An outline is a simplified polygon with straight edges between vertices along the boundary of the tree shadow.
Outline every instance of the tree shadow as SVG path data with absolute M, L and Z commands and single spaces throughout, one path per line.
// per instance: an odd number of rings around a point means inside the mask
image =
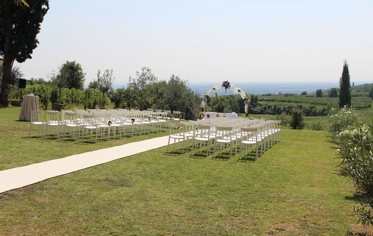
M 353 201 L 357 203 L 362 203 L 367 204 L 369 199 L 369 196 L 366 194 L 360 193 L 356 193 L 350 196 L 345 196 L 344 199 L 351 201 Z

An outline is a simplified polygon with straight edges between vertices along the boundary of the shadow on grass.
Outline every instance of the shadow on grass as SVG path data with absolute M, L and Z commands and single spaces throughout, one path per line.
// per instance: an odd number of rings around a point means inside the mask
M 356 193 L 351 196 L 347 196 L 343 197 L 347 200 L 352 201 L 359 203 L 362 203 L 367 204 L 369 199 L 368 195 L 360 193 Z
M 21 120 L 14 120 L 15 122 L 28 123 L 31 121 Z
M 231 159 L 231 157 L 235 156 L 234 155 L 230 156 L 230 152 L 220 152 L 218 153 L 214 156 L 211 158 L 214 160 L 227 161 Z
M 185 148 L 183 152 L 183 149 L 174 149 L 169 151 L 167 153 L 167 151 L 163 154 L 166 155 L 173 156 L 177 156 L 182 155 L 186 153 L 186 152 Z
M 253 156 L 247 156 L 249 155 L 242 157 L 237 160 L 237 161 L 242 162 L 255 162 L 257 160 L 255 155 Z
M 190 155 L 190 158 L 197 159 L 206 159 L 208 156 L 206 152 L 204 151 L 198 151 Z

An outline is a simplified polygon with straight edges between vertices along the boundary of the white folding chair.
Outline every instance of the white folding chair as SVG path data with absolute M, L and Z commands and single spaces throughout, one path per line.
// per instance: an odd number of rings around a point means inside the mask
M 262 142 L 262 135 L 261 131 L 257 128 L 256 128 L 244 127 L 246 128 L 241 128 L 241 134 L 240 151 L 244 150 L 244 154 L 243 157 L 247 156 L 246 155 L 246 149 L 250 148 L 250 146 L 254 146 L 255 144 L 255 154 L 256 152 L 255 159 L 259 158 L 258 157 L 258 155 L 259 143 Z M 261 144 L 260 146 L 260 154 L 262 155 L 263 150 L 263 146 Z
M 41 128 L 42 138 L 44 135 L 44 125 L 46 125 L 46 122 L 44 120 L 44 111 L 36 111 L 32 110 L 31 113 L 31 117 L 30 128 L 29 137 L 31 137 L 32 127 L 34 125 L 36 125 L 38 128 L 38 135 L 39 137 L 40 126 Z
M 60 119 L 60 115 L 59 111 L 47 111 L 47 125 L 46 134 L 49 135 L 50 135 L 50 131 L 49 129 L 53 127 L 56 129 L 57 134 L 56 134 L 59 139 L 60 134 L 60 130 L 63 126 L 63 122 Z
M 237 141 L 237 137 L 236 133 L 232 127 L 216 126 L 215 129 L 214 151 L 213 155 L 213 157 L 216 151 L 216 146 L 219 145 L 219 151 L 221 148 L 229 145 L 230 149 L 230 158 L 232 155 L 232 151 L 234 143 Z M 237 146 L 235 152 L 236 153 L 237 151 Z
M 95 140 L 97 143 L 97 135 L 99 131 L 99 123 L 97 115 L 91 114 L 84 114 L 83 117 L 83 123 L 82 140 L 84 140 L 85 134 L 86 136 L 89 131 L 90 135 L 90 139 L 92 139 L 93 132 L 95 132 Z
M 66 135 L 66 130 L 72 137 L 79 136 L 80 132 L 80 128 L 83 127 L 78 118 L 78 114 L 75 112 L 64 112 L 64 121 L 63 119 L 64 126 L 63 133 L 65 137 Z
M 192 144 L 190 156 L 194 155 L 193 154 L 193 149 L 195 148 L 195 144 L 196 144 L 198 148 L 198 144 L 199 144 L 199 148 L 203 148 L 202 147 L 205 142 L 206 146 L 206 156 L 208 156 L 209 152 L 210 144 L 213 138 L 211 136 L 211 127 L 208 125 L 207 125 L 195 124 L 193 130 L 194 133 L 192 139 Z
M 184 153 L 184 147 L 186 138 L 185 133 L 185 124 L 181 124 L 178 122 L 172 122 L 170 123 L 169 134 L 167 152 L 168 152 L 171 139 L 173 139 L 175 144 L 177 140 L 178 143 L 182 142 L 182 153 Z M 174 148 L 175 150 L 175 146 L 174 144 Z

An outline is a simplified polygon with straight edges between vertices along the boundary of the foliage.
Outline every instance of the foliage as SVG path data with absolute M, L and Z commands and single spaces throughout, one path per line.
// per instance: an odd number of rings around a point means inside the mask
M 115 77 L 113 75 L 113 69 L 109 70 L 107 68 L 101 76 L 101 70 L 98 70 L 97 77 L 97 87 L 103 94 L 108 93 L 108 92 L 113 90 L 112 85 L 113 85 L 115 81 Z M 94 81 L 93 84 L 95 83 Z
M 58 96 L 59 93 L 57 89 L 55 88 L 51 90 L 51 96 L 50 94 L 51 103 L 53 104 L 57 103 L 59 98 L 58 99 L 59 94 Z
M 323 93 L 321 89 L 317 89 L 319 90 L 316 90 L 316 97 L 322 97 L 323 95 Z
M 64 73 L 62 74 L 56 74 L 53 72 L 52 71 L 51 80 L 51 84 L 58 88 L 58 98 L 56 102 L 55 103 L 59 102 L 58 103 L 62 104 L 62 88 L 64 88 L 68 86 L 66 75 L 68 75 Z M 54 99 L 54 94 L 52 96 Z
M 336 88 L 332 88 L 329 92 L 329 97 L 333 98 L 337 98 L 338 96 L 338 92 Z
M 130 109 L 135 107 L 136 99 L 136 94 L 134 86 L 135 85 L 130 82 L 132 81 L 129 81 L 127 88 L 124 92 L 124 97 L 127 107 L 127 109 L 132 110 Z
M 338 150 L 341 156 L 341 161 L 340 168 L 343 175 L 352 179 L 355 184 L 357 193 L 360 194 L 362 199 L 361 206 L 355 207 L 354 208 L 355 213 L 359 216 L 359 222 L 365 225 L 373 225 L 373 215 L 371 215 L 371 210 L 373 207 L 373 161 L 372 148 L 373 138 L 372 127 L 365 124 L 361 124 L 359 117 L 352 109 L 346 106 L 330 115 L 329 121 L 330 123 L 330 131 L 332 139 L 340 146 Z
M 359 125 L 360 123 L 358 115 L 354 112 L 353 112 L 352 108 L 346 107 L 341 108 L 343 109 L 333 109 L 330 111 L 329 120 L 329 132 L 331 137 L 333 141 L 338 142 L 339 137 L 339 133 L 346 129 L 348 127 L 353 127 Z
M 149 99 L 149 92 L 148 88 L 152 83 L 157 81 L 157 77 L 152 73 L 151 69 L 147 67 L 143 67 L 140 72 L 136 72 L 136 78 L 129 78 L 131 86 L 130 87 L 136 95 L 136 99 L 138 106 L 140 110 L 145 110 L 152 105 L 150 104 Z
M 91 109 L 95 109 L 97 104 L 98 104 L 98 96 L 102 93 L 97 89 L 89 88 L 84 91 L 84 108 Z
M 369 95 L 368 95 L 372 100 L 373 98 L 373 86 L 372 86 L 369 92 Z
M 109 104 L 110 104 L 110 99 L 107 94 L 103 93 L 99 93 L 97 97 L 96 96 L 97 101 L 97 105 L 98 104 L 100 108 L 106 108 L 106 105 Z
M 284 127 L 286 127 L 290 126 L 291 118 L 291 116 L 285 113 L 281 113 L 283 114 L 277 116 L 276 119 L 281 121 L 281 125 Z
M 344 65 L 341 78 L 340 79 L 340 84 L 339 103 L 339 108 L 343 108 L 345 106 L 351 106 L 351 90 L 350 92 L 351 87 L 350 82 L 350 78 L 348 66 L 346 61 L 344 61 Z
M 250 106 L 250 114 L 268 114 L 279 115 L 283 112 L 290 114 L 294 106 L 294 102 L 300 105 L 303 110 L 304 116 L 326 116 L 329 114 L 329 110 L 334 107 L 338 107 L 338 99 L 324 96 L 325 97 L 317 97 L 309 95 L 307 96 L 300 96 L 300 95 L 288 97 L 280 96 L 258 96 L 258 104 Z M 366 96 L 361 96 L 357 97 L 351 97 L 354 105 L 354 109 L 358 110 L 370 108 L 372 104 L 372 100 Z
M 85 74 L 83 71 L 82 66 L 78 63 L 75 61 L 71 61 L 73 62 L 66 61 L 59 69 L 59 73 L 56 77 L 61 77 L 64 81 L 65 85 L 63 87 L 79 89 L 83 89 L 84 88 Z
M 342 157 L 341 168 L 342 173 L 352 179 L 356 186 L 358 192 L 362 193 L 365 201 L 361 206 L 353 208 L 359 217 L 359 221 L 364 225 L 373 225 L 373 215 L 371 215 L 371 210 L 373 207 L 373 162 L 372 147 L 373 139 L 371 127 L 364 125 L 357 127 L 347 127 L 347 129 L 339 133 L 339 144 L 340 148 L 339 151 Z
M 167 86 L 164 97 L 165 98 L 164 103 L 168 105 L 171 111 L 180 111 L 185 112 L 185 119 L 196 119 L 198 112 L 200 99 L 190 90 L 187 86 L 188 81 L 180 79 L 178 76 L 172 75 L 167 83 Z
M 167 82 L 163 80 L 161 81 L 159 81 L 152 83 L 149 89 L 149 98 L 151 106 L 151 108 L 156 109 L 160 109 L 164 110 L 166 108 L 166 104 L 165 99 L 166 93 L 168 86 Z
M 290 127 L 293 129 L 303 129 L 305 125 L 304 123 L 303 114 L 302 110 L 299 108 L 297 107 L 293 109 L 291 116 Z
M 115 92 L 111 94 L 111 100 L 114 104 L 116 109 L 117 108 L 125 108 L 125 104 L 124 106 L 125 100 L 125 96 L 126 90 L 123 88 L 118 88 Z
M 49 9 L 49 5 L 48 0 L 27 0 L 29 7 L 20 7 L 13 1 L 0 1 L 0 55 L 4 57 L 3 66 L 3 76 L 0 95 L 0 99 L 8 100 L 9 86 L 12 82 L 11 71 L 15 60 L 20 63 L 21 63 L 30 58 L 33 51 L 37 46 L 39 42 L 36 38 L 37 35 L 40 31 L 40 27 L 45 15 Z

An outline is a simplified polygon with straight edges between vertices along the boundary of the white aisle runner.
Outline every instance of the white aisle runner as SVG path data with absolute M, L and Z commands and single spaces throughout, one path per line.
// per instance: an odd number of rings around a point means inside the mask
M 156 138 L 130 143 L 123 145 L 99 150 L 75 155 L 63 158 L 30 165 L 6 170 L 0 171 L 0 193 L 19 188 L 29 185 L 51 178 L 94 166 L 143 152 L 161 147 L 167 145 L 168 140 L 168 136 Z

